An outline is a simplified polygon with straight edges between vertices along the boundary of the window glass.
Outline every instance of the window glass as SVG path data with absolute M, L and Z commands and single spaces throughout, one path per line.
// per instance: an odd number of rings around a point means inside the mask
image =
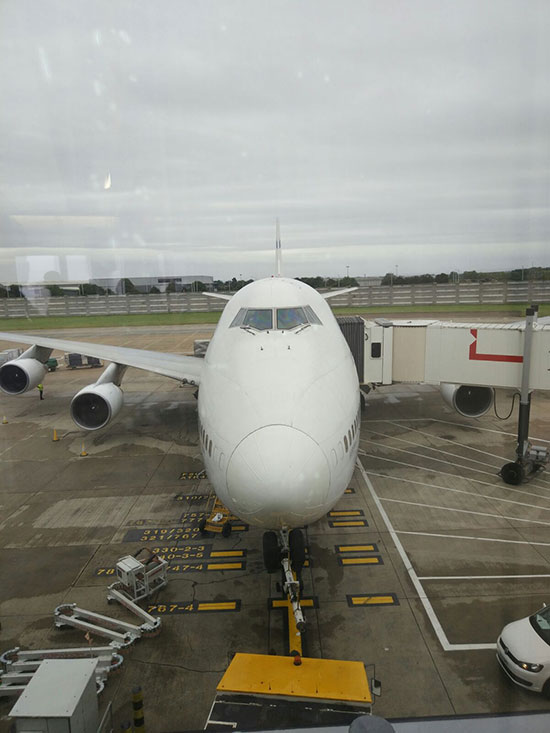
M 309 322 L 309 323 L 321 325 L 321 321 L 310 306 L 305 306 L 304 309 Z
M 248 309 L 244 317 L 242 324 L 244 326 L 248 326 L 258 330 L 267 330 L 273 328 L 273 314 L 271 309 Z
M 547 606 L 529 618 L 531 625 L 538 635 L 548 644 L 550 644 L 550 606 Z
M 348 449 L 348 443 L 347 436 L 344 436 L 344 444 L 345 450 L 347 453 Z
M 235 327 L 240 327 L 243 323 L 243 321 L 247 311 L 247 309 L 243 308 L 241 308 L 235 317 L 230 325 L 230 328 Z
M 291 329 L 302 324 L 306 324 L 309 322 L 306 316 L 304 309 L 300 307 L 296 307 L 292 308 L 281 308 L 277 309 L 277 329 Z

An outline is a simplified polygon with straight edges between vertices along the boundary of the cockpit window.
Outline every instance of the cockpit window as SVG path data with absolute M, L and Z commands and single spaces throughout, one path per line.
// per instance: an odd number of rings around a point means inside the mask
M 304 309 L 301 307 L 297 307 L 293 308 L 281 308 L 277 309 L 277 329 L 291 329 L 302 324 L 307 324 L 308 322 Z
M 273 314 L 271 309 L 248 309 L 247 311 L 242 325 L 251 327 L 260 330 L 273 329 Z
M 247 311 L 247 309 L 243 308 L 241 308 L 233 320 L 230 325 L 230 328 L 242 326 L 244 318 L 245 318 Z
M 309 323 L 314 324 L 322 325 L 321 321 L 310 306 L 306 305 L 304 309 L 306 313 Z
M 312 324 L 316 324 L 321 325 L 321 322 L 309 305 L 304 307 L 278 308 L 276 313 L 277 319 L 277 329 L 282 330 L 289 330 L 302 325 L 305 326 Z M 260 309 L 241 308 L 230 324 L 230 328 L 239 327 L 244 328 L 248 327 L 258 330 L 269 330 L 273 329 L 273 310 L 264 308 Z
M 310 306 L 303 306 L 305 307 L 283 308 L 277 309 L 277 329 L 291 329 L 303 324 L 305 325 L 314 324 L 322 325 L 321 322 Z
M 258 330 L 267 330 L 273 328 L 273 314 L 272 309 L 252 309 L 241 308 L 229 327 L 249 327 Z

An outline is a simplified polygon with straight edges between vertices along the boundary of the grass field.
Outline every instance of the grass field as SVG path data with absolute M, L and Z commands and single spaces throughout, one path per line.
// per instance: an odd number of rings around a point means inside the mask
M 145 326 L 191 324 L 216 324 L 222 311 L 198 312 L 122 315 L 52 317 L 14 318 L 0 318 L 0 331 L 17 331 L 47 329 Z M 424 313 L 435 316 L 452 313 L 467 318 L 469 313 L 498 313 L 510 315 L 510 320 L 517 320 L 524 316 L 528 304 L 468 304 L 466 305 L 420 305 L 359 308 L 350 307 L 333 309 L 336 315 L 386 316 L 390 315 Z M 540 317 L 550 315 L 550 304 L 542 304 L 539 310 Z

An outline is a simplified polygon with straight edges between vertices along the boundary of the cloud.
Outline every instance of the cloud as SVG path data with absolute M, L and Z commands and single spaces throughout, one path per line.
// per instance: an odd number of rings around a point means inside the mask
M 16 270 L 16 257 L 87 255 L 92 269 L 107 271 L 114 260 L 127 275 L 163 274 L 149 268 L 191 268 L 225 278 L 247 269 L 246 276 L 266 276 L 266 254 L 273 245 L 275 216 L 281 217 L 287 274 L 336 274 L 344 260 L 352 272 L 382 273 L 394 268 L 398 256 L 400 272 L 515 267 L 519 257 L 549 265 L 550 204 L 549 192 L 550 52 L 546 37 L 550 8 L 544 1 L 500 0 L 442 3 L 437 0 L 414 0 L 408 3 L 349 0 L 339 5 L 321 0 L 198 3 L 174 0 L 153 6 L 137 2 L 45 0 L 37 6 L 8 0 L 3 6 L 0 94 L 7 102 L 0 113 L 0 280 Z

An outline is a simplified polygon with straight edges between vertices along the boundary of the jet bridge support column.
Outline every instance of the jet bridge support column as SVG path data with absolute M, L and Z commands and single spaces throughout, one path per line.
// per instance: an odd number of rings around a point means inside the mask
M 502 468 L 500 473 L 505 483 L 516 485 L 522 483 L 528 475 L 538 470 L 544 466 L 548 459 L 547 450 L 541 447 L 531 447 L 528 439 L 531 401 L 531 397 L 529 380 L 531 363 L 533 326 L 537 319 L 538 305 L 532 305 L 526 312 L 526 321 L 524 337 L 523 360 L 518 425 L 518 437 L 516 451 L 517 458 L 515 462 L 505 464 Z

